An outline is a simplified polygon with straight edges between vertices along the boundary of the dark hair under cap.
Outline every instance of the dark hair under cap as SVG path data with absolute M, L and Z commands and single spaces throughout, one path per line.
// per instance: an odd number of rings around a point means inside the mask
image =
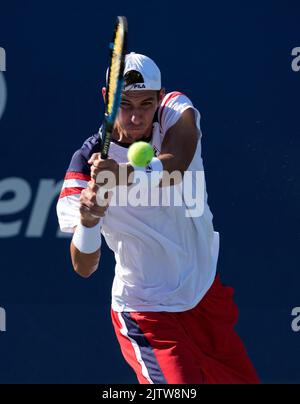
M 130 85 L 140 83 L 144 83 L 144 79 L 141 73 L 135 70 L 131 70 L 127 72 L 126 73 L 124 76 L 124 86 L 126 87 Z

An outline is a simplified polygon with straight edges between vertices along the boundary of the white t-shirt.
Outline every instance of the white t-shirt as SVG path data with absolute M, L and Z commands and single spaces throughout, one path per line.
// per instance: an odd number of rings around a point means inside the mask
M 159 188 L 162 198 L 159 206 L 108 206 L 101 231 L 108 245 L 114 252 L 116 262 L 114 279 L 112 289 L 112 308 L 116 311 L 161 311 L 176 312 L 191 309 L 201 300 L 211 285 L 215 277 L 219 248 L 219 234 L 213 230 L 212 214 L 208 206 L 201 153 L 200 115 L 187 97 L 180 93 L 174 92 L 166 95 L 158 111 L 158 122 L 153 122 L 153 131 L 150 143 L 153 147 L 157 155 L 159 155 L 164 137 L 169 128 L 175 124 L 186 109 L 191 108 L 195 111 L 195 116 L 199 134 L 196 152 L 182 182 L 188 184 L 186 189 L 194 192 L 197 186 L 203 187 L 203 192 L 199 193 L 197 201 L 202 215 L 195 214 L 196 210 L 191 205 L 183 191 L 176 191 L 177 187 Z M 57 207 L 57 212 L 61 230 L 71 232 L 79 220 L 79 198 L 81 190 L 85 187 L 89 179 L 88 168 L 80 168 L 94 151 L 95 140 L 90 138 L 85 143 L 82 149 L 74 154 L 70 171 L 67 172 Z M 126 163 L 128 148 L 111 141 L 109 157 L 120 163 Z M 168 191 L 180 194 L 182 203 L 177 206 L 173 203 L 169 206 L 165 206 Z

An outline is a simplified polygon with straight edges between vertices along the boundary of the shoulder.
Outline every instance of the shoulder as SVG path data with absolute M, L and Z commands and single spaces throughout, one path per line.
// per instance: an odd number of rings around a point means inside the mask
M 163 99 L 159 107 L 158 112 L 158 118 L 160 122 L 161 122 L 165 115 L 166 115 L 171 112 L 179 112 L 179 113 L 183 112 L 182 110 L 187 108 L 188 107 L 193 107 L 192 101 L 184 94 L 180 92 L 176 91 L 172 91 L 174 92 L 167 93 Z
M 87 162 L 93 153 L 99 152 L 101 143 L 101 138 L 99 133 L 93 135 L 86 139 L 81 147 L 77 150 L 75 152 L 72 157 L 69 167 L 67 171 L 70 172 L 81 172 L 86 174 L 90 174 L 90 168 Z
M 101 139 L 100 130 L 99 132 L 86 139 L 80 149 L 78 150 L 82 156 L 88 160 L 93 153 L 98 152 L 100 151 L 101 145 Z
M 188 96 L 183 93 L 179 91 L 174 91 L 167 93 L 164 97 L 161 103 L 161 107 L 168 105 L 175 102 L 175 101 L 184 102 L 185 102 L 188 100 L 190 103 L 191 101 L 188 97 Z
M 168 129 L 176 124 L 178 120 L 182 117 L 183 113 L 188 109 L 192 109 L 197 112 L 197 116 L 196 118 L 198 122 L 198 114 L 200 119 L 200 115 L 193 105 L 193 104 L 189 97 L 182 93 L 177 91 L 173 91 L 165 95 L 162 101 L 158 111 L 158 119 L 162 132 L 166 133 Z

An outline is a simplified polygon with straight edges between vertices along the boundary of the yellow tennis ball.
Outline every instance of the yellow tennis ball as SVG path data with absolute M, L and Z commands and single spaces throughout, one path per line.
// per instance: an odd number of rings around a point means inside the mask
M 148 165 L 154 156 L 154 151 L 152 147 L 149 143 L 142 141 L 137 141 L 130 146 L 128 150 L 128 161 L 134 166 L 144 167 Z

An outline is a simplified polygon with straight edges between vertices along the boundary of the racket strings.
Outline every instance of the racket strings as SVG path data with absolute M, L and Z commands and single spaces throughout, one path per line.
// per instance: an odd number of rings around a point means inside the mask
M 122 25 L 118 24 L 115 35 L 114 45 L 112 51 L 112 56 L 110 72 L 109 77 L 109 85 L 108 102 L 107 109 L 109 116 L 112 112 L 114 103 L 115 92 L 116 93 L 121 66 L 124 38 L 124 33 Z

